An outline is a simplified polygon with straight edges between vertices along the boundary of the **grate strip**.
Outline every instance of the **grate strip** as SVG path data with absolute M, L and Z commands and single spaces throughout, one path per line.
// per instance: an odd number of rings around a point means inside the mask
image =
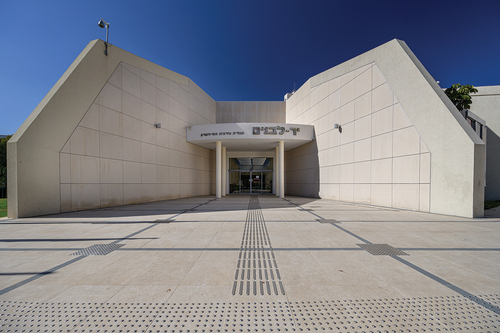
M 281 294 L 285 295 L 285 290 L 281 280 L 271 243 L 260 205 L 257 196 L 251 196 L 249 202 L 246 220 L 236 267 L 235 275 L 235 279 L 233 284 L 232 295 L 236 295 L 239 290 L 239 295 L 247 295 L 254 294 L 266 295 L 278 294 L 277 282 L 279 281 Z M 237 276 L 240 269 L 242 274 Z M 237 285 L 240 286 L 238 290 Z
M 79 256 L 103 255 L 106 255 L 124 246 L 126 244 L 115 244 L 111 243 L 113 244 L 96 244 L 73 253 L 70 255 Z
M 387 255 L 391 256 L 408 255 L 407 253 L 391 246 L 387 244 L 355 244 L 357 245 L 368 252 L 373 255 Z

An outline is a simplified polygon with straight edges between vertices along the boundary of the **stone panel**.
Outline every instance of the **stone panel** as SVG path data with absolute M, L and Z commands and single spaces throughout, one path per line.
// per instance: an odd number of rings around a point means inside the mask
M 414 154 L 418 154 L 420 151 L 420 137 L 415 128 L 413 126 L 394 131 L 393 138 L 393 156 L 400 156 Z
M 110 207 L 123 205 L 124 201 L 123 196 L 124 196 L 123 187 L 124 185 L 121 183 L 117 184 L 101 184 L 101 188 L 100 199 L 101 199 L 100 206 L 103 207 Z
M 371 184 L 367 183 L 368 184 L 354 184 L 353 189 L 354 189 L 353 200 L 354 202 L 366 204 L 371 204 Z
M 410 156 L 394 157 L 393 160 L 393 183 L 419 183 L 419 155 L 408 155 Z
M 100 207 L 100 184 L 96 183 L 94 184 L 71 184 L 71 209 L 74 211 L 90 209 Z
M 393 184 L 393 208 L 399 208 L 415 210 L 419 210 L 419 206 L 420 194 L 419 192 L 420 188 L 420 184 Z
M 99 183 L 100 178 L 99 174 L 99 158 L 95 157 L 87 156 L 75 155 L 71 155 L 71 171 L 70 176 L 72 184 L 76 183 L 85 184 L 95 183 Z
M 77 127 L 72 135 L 70 139 L 70 150 L 71 154 L 90 156 L 99 156 L 99 142 L 99 132 L 95 130 L 90 129 L 83 127 Z
M 100 184 L 115 183 L 119 183 L 119 184 L 123 183 L 123 160 L 118 160 L 100 158 Z
M 392 184 L 376 184 L 372 183 L 371 186 L 371 204 L 379 206 L 392 207 Z

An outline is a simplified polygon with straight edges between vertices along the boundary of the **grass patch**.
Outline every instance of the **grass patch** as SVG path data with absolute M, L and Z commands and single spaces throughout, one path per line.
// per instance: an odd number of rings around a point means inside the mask
M 6 217 L 7 215 L 7 199 L 5 198 L 1 199 L 0 200 L 0 217 Z
M 486 210 L 494 208 L 500 206 L 500 200 L 495 200 L 497 201 L 485 201 L 484 204 L 484 209 Z

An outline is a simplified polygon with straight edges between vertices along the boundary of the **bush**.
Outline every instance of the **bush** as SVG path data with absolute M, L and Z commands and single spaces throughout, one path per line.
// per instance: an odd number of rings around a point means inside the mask
M 6 217 L 7 215 L 7 199 L 0 199 L 0 217 Z

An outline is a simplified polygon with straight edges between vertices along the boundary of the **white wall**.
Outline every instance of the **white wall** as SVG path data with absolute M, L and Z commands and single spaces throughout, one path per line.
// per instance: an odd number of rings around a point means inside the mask
M 485 120 L 487 128 L 486 141 L 486 177 L 485 200 L 500 200 L 500 173 L 498 169 L 500 165 L 500 86 L 486 86 L 484 87 L 477 87 L 478 93 L 472 95 L 471 111 L 480 117 Z
M 286 153 L 287 194 L 305 195 L 392 207 L 420 210 L 443 214 L 473 217 L 483 216 L 485 145 L 460 114 L 436 82 L 403 41 L 393 40 L 317 75 L 308 80 L 286 103 L 287 121 L 315 125 L 317 141 Z M 342 134 L 332 128 L 336 122 L 342 126 Z
M 311 195 L 316 182 L 317 195 L 322 198 L 399 208 L 429 211 L 430 173 L 430 154 L 425 144 L 387 83 L 379 68 L 373 62 L 308 89 L 304 87 L 295 93 L 292 105 L 288 108 L 287 121 L 315 125 L 316 135 L 316 143 L 287 152 L 286 161 L 286 175 L 287 193 L 298 195 L 306 190 Z M 318 172 L 311 163 L 317 153 Z M 341 125 L 342 133 L 332 125 L 336 123 Z
M 214 153 L 206 149 L 185 142 L 185 128 L 188 124 L 215 123 L 215 101 L 186 77 L 111 45 L 108 48 L 108 57 L 103 54 L 105 46 L 103 40 L 96 40 L 89 43 L 14 135 L 8 144 L 8 217 L 23 217 L 149 201 L 171 198 L 214 193 Z M 152 125 L 157 122 L 163 123 L 159 130 Z

